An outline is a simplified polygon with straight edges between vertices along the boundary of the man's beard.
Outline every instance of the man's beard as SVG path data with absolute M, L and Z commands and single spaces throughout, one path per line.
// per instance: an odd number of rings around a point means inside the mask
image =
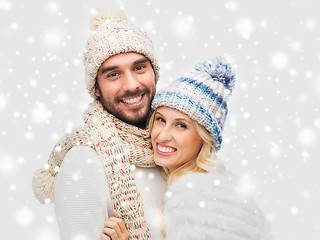
M 112 100 L 104 96 L 99 88 L 100 95 L 99 99 L 101 103 L 105 110 L 106 110 L 122 121 L 133 125 L 141 127 L 145 127 L 146 121 L 149 115 L 151 108 L 151 103 L 153 98 L 155 94 L 155 90 L 151 93 L 150 89 L 139 90 L 135 92 L 130 92 L 126 93 L 121 96 L 117 96 L 114 100 Z M 117 105 L 122 104 L 121 99 L 137 96 L 143 94 L 144 100 L 149 102 L 143 106 L 141 107 L 143 108 L 124 109 L 119 108 Z

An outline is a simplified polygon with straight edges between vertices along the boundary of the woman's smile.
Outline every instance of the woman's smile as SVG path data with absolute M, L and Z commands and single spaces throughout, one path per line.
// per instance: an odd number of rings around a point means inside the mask
M 167 107 L 159 107 L 155 114 L 151 135 L 152 144 L 154 151 L 154 160 L 157 165 L 168 168 L 167 169 L 171 172 L 190 161 L 194 161 L 201 149 L 203 142 L 196 129 L 193 120 L 187 115 L 175 109 Z

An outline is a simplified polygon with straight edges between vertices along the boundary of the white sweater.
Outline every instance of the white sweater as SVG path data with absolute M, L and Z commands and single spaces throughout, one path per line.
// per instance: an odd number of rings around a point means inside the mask
M 205 240 L 209 239 L 224 240 L 267 240 L 272 239 L 270 226 L 260 209 L 250 195 L 246 193 L 236 177 L 230 173 L 216 174 L 193 173 L 185 175 L 173 183 L 168 189 L 165 199 L 164 213 L 167 237 L 166 240 L 177 240 L 181 239 L 186 240 Z
M 67 154 L 60 168 L 55 187 L 55 212 L 60 231 L 61 240 L 74 240 L 78 239 L 85 240 L 99 240 L 105 219 L 114 215 L 108 187 L 108 183 L 102 166 L 95 151 L 88 147 L 84 146 L 79 146 L 71 149 Z M 153 240 L 163 239 L 161 232 L 161 200 L 166 190 L 166 183 L 159 172 L 159 168 L 137 168 L 133 172 L 136 179 L 137 187 L 141 194 L 144 208 L 145 215 Z

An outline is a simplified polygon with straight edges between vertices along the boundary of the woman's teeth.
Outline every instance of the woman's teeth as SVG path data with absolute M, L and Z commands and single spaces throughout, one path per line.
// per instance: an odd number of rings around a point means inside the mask
M 177 150 L 173 149 L 175 148 L 162 147 L 158 145 L 157 147 L 160 152 L 167 153 L 171 153 Z

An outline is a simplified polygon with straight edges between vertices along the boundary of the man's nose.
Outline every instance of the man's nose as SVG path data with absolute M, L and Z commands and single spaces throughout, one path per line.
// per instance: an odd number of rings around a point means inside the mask
M 127 72 L 125 75 L 124 80 L 123 87 L 125 91 L 135 91 L 140 87 L 140 83 L 139 80 L 135 74 L 131 72 Z

